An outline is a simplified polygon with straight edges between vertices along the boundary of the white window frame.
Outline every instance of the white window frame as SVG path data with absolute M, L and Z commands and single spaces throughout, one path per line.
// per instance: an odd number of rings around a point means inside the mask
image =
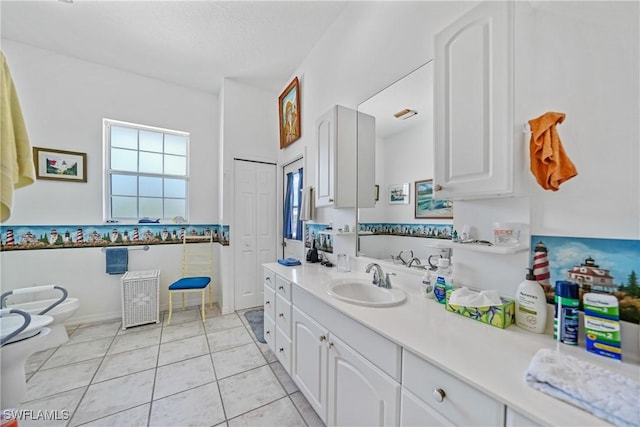
M 104 173 L 103 180 L 103 218 L 105 222 L 115 221 L 122 222 L 130 221 L 135 223 L 139 219 L 111 217 L 111 180 L 110 178 L 112 173 L 125 174 L 139 177 L 142 176 L 148 176 L 168 178 L 185 178 L 185 219 L 188 223 L 189 216 L 190 194 L 189 190 L 190 172 L 190 133 L 186 132 L 127 122 L 104 118 L 103 121 L 103 169 Z M 111 134 L 110 129 L 112 125 L 146 131 L 157 132 L 185 137 L 187 141 L 186 152 L 186 175 L 160 174 L 123 171 L 115 169 L 111 169 L 111 143 L 110 138 Z M 160 218 L 161 222 L 172 218 Z

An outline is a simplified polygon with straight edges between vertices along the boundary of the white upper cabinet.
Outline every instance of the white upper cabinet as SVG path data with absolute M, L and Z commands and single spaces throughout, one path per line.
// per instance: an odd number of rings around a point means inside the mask
M 369 137 L 358 140 L 357 127 L 368 126 L 374 127 L 373 118 L 362 113 L 358 114 L 355 110 L 337 105 L 318 118 L 316 125 L 317 155 L 316 207 L 326 207 L 343 208 L 356 206 L 356 186 L 363 186 L 373 192 L 374 187 L 373 176 L 374 161 L 373 155 L 369 155 L 366 166 L 357 156 L 358 151 L 363 150 L 368 153 L 372 153 L 374 145 L 374 131 L 368 133 Z M 358 169 L 364 171 L 357 182 L 357 175 Z M 365 121 L 371 122 L 367 125 L 363 125 Z
M 514 169 L 523 167 L 520 157 L 522 151 L 514 149 L 514 82 L 513 65 L 514 55 L 513 4 L 509 2 L 485 2 L 473 9 L 437 35 L 435 39 L 435 138 L 434 197 L 442 199 L 460 199 L 483 198 L 514 195 Z

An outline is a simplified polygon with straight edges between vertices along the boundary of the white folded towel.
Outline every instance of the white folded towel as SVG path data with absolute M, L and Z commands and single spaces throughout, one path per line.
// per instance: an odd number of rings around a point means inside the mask
M 302 188 L 302 196 L 300 212 L 300 217 L 299 215 L 301 221 L 308 221 L 313 220 L 313 210 L 314 210 L 312 186 L 307 186 Z
M 640 426 L 640 382 L 571 356 L 549 349 L 541 349 L 535 355 L 530 363 L 525 378 L 527 384 L 536 389 L 586 410 L 596 416 L 606 420 L 618 426 Z

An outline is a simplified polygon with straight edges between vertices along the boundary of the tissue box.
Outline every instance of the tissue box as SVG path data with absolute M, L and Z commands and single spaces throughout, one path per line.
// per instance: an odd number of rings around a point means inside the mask
M 449 304 L 449 298 L 452 290 L 448 290 L 446 294 L 446 301 L 445 306 L 447 311 L 453 312 L 480 322 L 485 323 L 503 329 L 514 323 L 515 323 L 515 301 L 501 297 L 502 305 L 478 307 L 468 307 Z

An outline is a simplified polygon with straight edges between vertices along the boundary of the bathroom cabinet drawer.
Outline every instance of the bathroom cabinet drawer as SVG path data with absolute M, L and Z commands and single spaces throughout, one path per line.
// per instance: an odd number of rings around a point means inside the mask
M 280 328 L 276 327 L 275 351 L 274 352 L 280 362 L 289 375 L 291 372 L 291 347 L 292 341 Z
M 275 280 L 276 287 L 275 288 L 276 294 L 281 296 L 288 301 L 291 301 L 291 283 L 285 279 L 278 275 L 276 275 Z
M 449 374 L 432 364 L 403 349 L 403 360 L 402 383 L 405 388 L 434 409 L 454 425 L 503 425 L 504 419 L 504 406 L 468 384 Z
M 263 283 L 269 287 L 273 290 L 275 289 L 275 276 L 276 276 L 274 272 L 266 268 L 263 268 Z
M 421 426 L 450 426 L 452 423 L 443 417 L 430 406 L 402 387 L 401 404 L 401 414 L 400 427 Z
M 271 319 L 275 319 L 275 310 L 276 300 L 275 291 L 267 285 L 263 285 L 264 291 L 264 311 L 265 315 L 271 316 Z
M 274 320 L 265 313 L 264 320 L 264 325 L 263 323 L 264 329 L 263 334 L 264 338 L 272 352 L 275 352 L 275 324 Z
M 277 326 L 285 333 L 287 337 L 291 337 L 291 322 L 292 312 L 291 303 L 285 300 L 281 295 L 277 295 L 276 300 L 275 321 Z

